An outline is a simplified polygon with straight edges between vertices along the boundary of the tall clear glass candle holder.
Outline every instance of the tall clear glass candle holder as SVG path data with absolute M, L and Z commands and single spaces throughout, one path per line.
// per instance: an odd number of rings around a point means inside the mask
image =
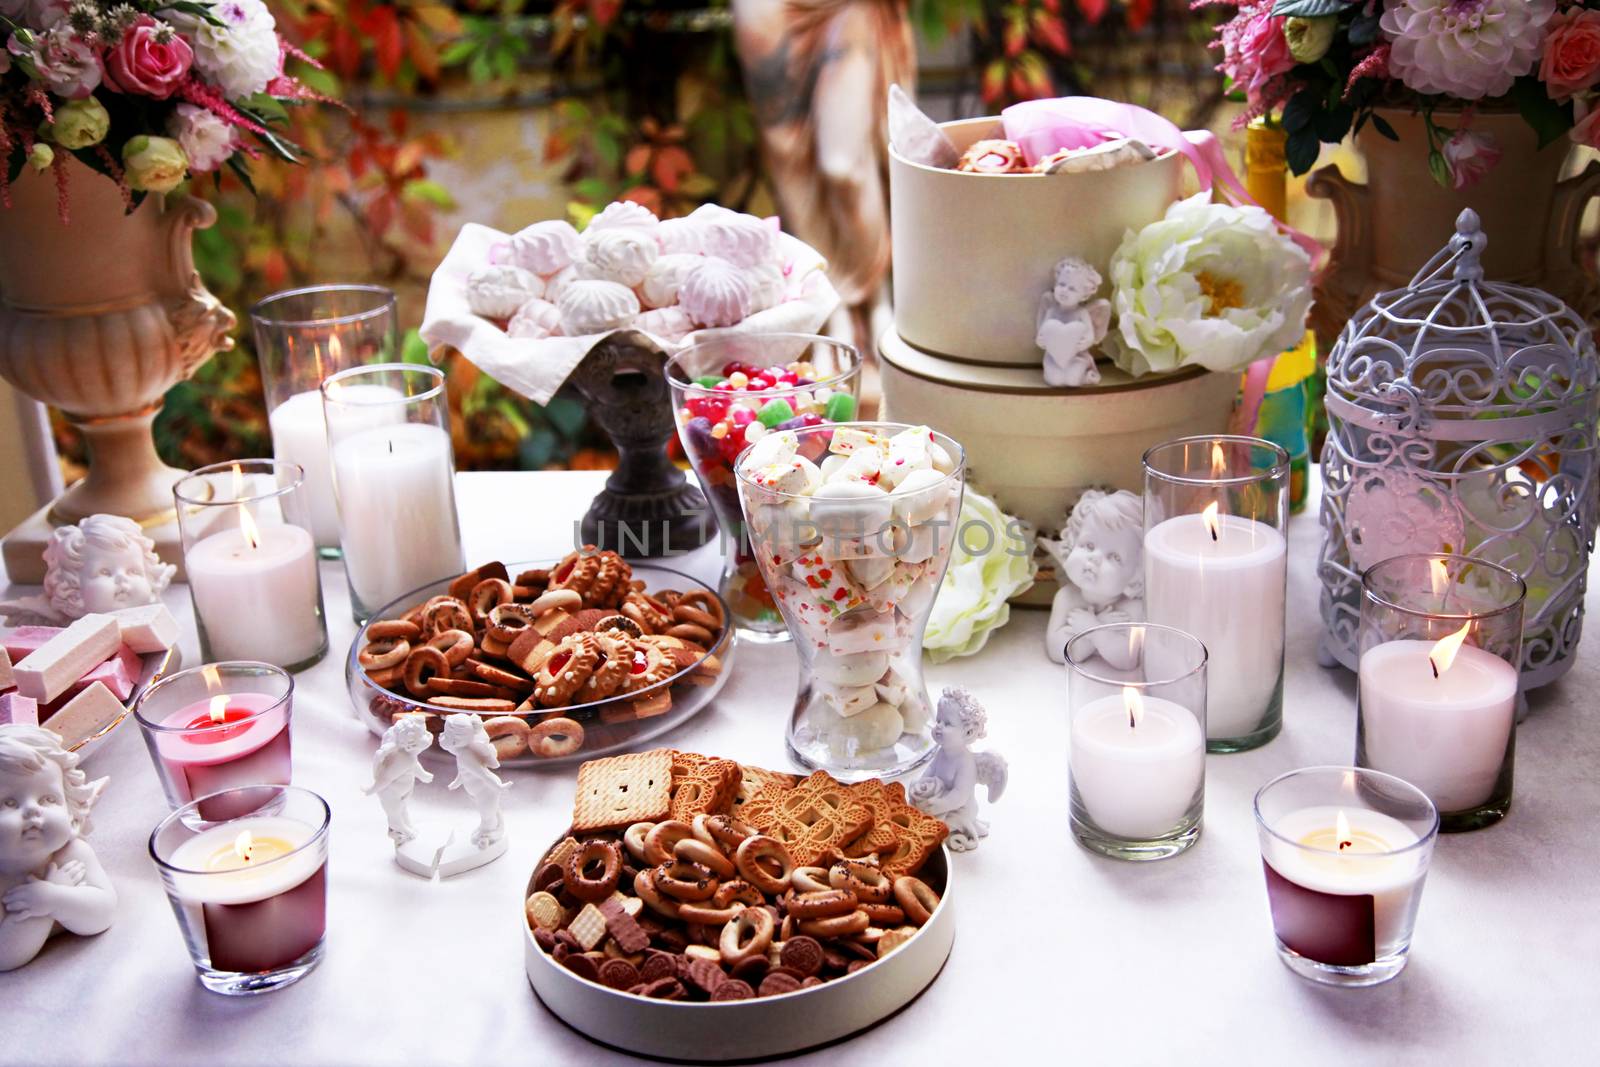
M 1071 828 L 1079 844 L 1102 855 L 1123 860 L 1156 860 L 1179 854 L 1199 840 L 1203 810 L 1206 739 L 1207 656 L 1205 646 L 1190 634 L 1160 625 L 1116 622 L 1083 631 L 1066 644 L 1070 727 L 1069 780 Z
M 339 552 L 339 526 L 328 455 L 328 441 L 320 392 L 321 383 L 334 373 L 360 365 L 398 361 L 400 354 L 400 334 L 396 295 L 391 289 L 370 285 L 326 285 L 279 292 L 260 300 L 250 310 L 253 338 L 259 364 L 275 458 L 299 464 L 304 470 L 311 511 L 311 530 L 322 555 L 333 558 Z
M 1396 977 L 1405 966 L 1423 888 L 1439 826 L 1437 809 L 1422 791 L 1391 775 L 1363 768 L 1315 767 L 1288 772 L 1260 788 L 1253 803 L 1278 956 L 1296 974 L 1319 983 L 1349 986 L 1372 986 Z
M 1516 707 L 1518 699 L 1526 585 L 1518 575 L 1491 562 L 1455 555 L 1409 553 L 1375 564 L 1363 574 L 1359 640 L 1356 763 L 1400 777 L 1425 792 L 1438 809 L 1445 833 L 1489 827 L 1509 813 L 1512 797 Z
M 1207 739 L 1210 752 L 1244 751 L 1267 743 L 1281 731 L 1287 571 L 1290 459 L 1283 448 L 1258 438 L 1222 435 L 1187 437 L 1155 446 L 1144 454 L 1144 561 L 1146 620 L 1192 633 L 1208 651 Z
M 733 464 L 744 448 L 771 432 L 854 419 L 862 362 L 855 347 L 829 338 L 799 334 L 726 335 L 692 345 L 668 362 L 665 373 L 672 392 L 680 441 L 717 518 L 722 537 L 723 571 L 719 589 L 744 640 L 787 640 L 789 632 L 755 561 L 739 501 Z
M 843 782 L 904 775 L 933 756 L 932 710 L 922 675 L 922 638 L 956 537 L 969 537 L 968 552 L 1004 551 L 1004 531 L 958 528 L 964 481 L 964 450 L 953 439 L 926 428 L 880 423 L 839 423 L 776 432 L 752 445 L 735 465 L 740 496 L 755 558 L 792 635 L 800 665 L 799 685 L 786 736 L 791 756 L 805 767 L 825 770 Z M 900 446 L 908 455 L 905 475 L 865 480 L 850 477 L 843 464 L 876 462 L 863 457 L 846 459 L 844 452 L 867 452 L 891 465 Z M 776 448 L 791 457 L 779 466 L 837 475 L 833 488 L 818 481 L 786 491 L 762 458 Z
M 343 552 L 354 618 L 359 622 L 411 590 L 465 570 L 454 486 L 455 471 L 444 372 L 435 367 L 410 364 L 382 364 L 343 370 L 321 384 Z
M 202 659 L 262 661 L 293 671 L 305 670 L 323 658 L 328 642 L 315 541 L 310 531 L 311 509 L 302 471 L 297 464 L 271 459 L 249 459 L 219 463 L 197 469 L 174 485 L 175 504 Z
M 284 988 L 308 974 L 322 958 L 326 928 L 328 840 L 332 814 L 324 798 L 304 788 L 258 784 L 215 794 L 169 814 L 153 831 L 148 845 L 201 985 L 210 991 L 227 995 L 259 994 Z M 216 821 L 198 816 L 197 805 L 208 801 L 224 803 L 236 816 Z

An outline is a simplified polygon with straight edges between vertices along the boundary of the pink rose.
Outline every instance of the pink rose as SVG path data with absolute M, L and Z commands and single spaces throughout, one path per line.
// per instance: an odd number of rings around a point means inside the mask
M 1224 54 L 1220 68 L 1236 85 L 1244 90 L 1251 105 L 1256 106 L 1262 102 L 1265 89 L 1276 78 L 1292 69 L 1296 64 L 1284 32 L 1285 18 L 1271 15 L 1271 2 L 1241 6 L 1237 16 L 1219 28 L 1218 35 Z
M 122 92 L 166 100 L 188 72 L 194 57 L 190 45 L 169 27 L 147 14 L 142 14 L 127 28 L 122 39 L 105 54 L 105 75 L 107 84 Z
M 1455 131 L 1442 147 L 1442 153 L 1449 171 L 1452 187 L 1458 191 L 1465 190 L 1480 181 L 1500 160 L 1502 152 L 1492 134 L 1475 132 L 1464 127 Z
M 1600 10 L 1574 9 L 1555 14 L 1549 22 L 1550 33 L 1546 40 L 1538 74 L 1553 98 L 1562 102 L 1600 83 Z

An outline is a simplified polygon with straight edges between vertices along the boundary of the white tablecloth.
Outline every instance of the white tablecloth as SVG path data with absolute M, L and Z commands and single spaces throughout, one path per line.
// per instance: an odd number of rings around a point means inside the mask
M 1067 829 L 1065 675 L 1042 654 L 1043 614 L 1021 611 L 979 656 L 928 669 L 930 688 L 960 682 L 990 709 L 989 746 L 1009 757 L 1012 782 L 980 851 L 960 857 L 959 931 L 944 974 L 904 1012 L 850 1042 L 808 1057 L 814 1063 L 1002 1063 L 1036 1055 L 1082 1064 L 1184 1062 L 1268 1064 L 1595 1062 L 1593 1012 L 1600 1003 L 1600 866 L 1593 843 L 1600 816 L 1600 636 L 1592 635 L 1570 676 L 1539 695 L 1518 737 L 1515 810 L 1499 827 L 1441 839 L 1423 898 L 1410 966 L 1396 982 L 1370 990 L 1323 989 L 1296 978 L 1275 959 L 1250 801 L 1255 788 L 1287 768 L 1351 761 L 1355 734 L 1352 677 L 1317 667 L 1316 510 L 1292 521 L 1285 733 L 1261 751 L 1209 758 L 1204 838 L 1184 856 L 1153 864 L 1114 863 L 1076 848 Z M 442 884 L 426 884 L 395 867 L 377 801 L 361 796 L 374 743 L 345 697 L 343 663 L 353 632 L 342 571 L 323 568 L 332 644 L 326 660 L 296 679 L 294 780 L 324 795 L 333 807 L 328 945 L 321 968 L 285 992 L 238 1001 L 207 993 L 197 983 L 145 847 L 149 832 L 166 811 L 153 770 L 131 719 L 91 758 L 89 770 L 113 779 L 96 813 L 92 842 L 121 894 L 117 923 L 98 938 L 59 937 L 28 967 L 0 977 L 0 1062 L 11 1064 L 377 1064 L 597 1062 L 614 1056 L 568 1030 L 533 998 L 522 969 L 521 891 L 540 849 L 569 822 L 572 771 L 517 772 L 508 802 L 511 854 L 490 867 Z M 563 553 L 601 474 L 461 474 L 458 485 L 468 561 L 541 559 Z M 780 767 L 795 664 L 791 648 L 746 646 L 721 698 L 663 743 Z M 180 586 L 168 598 L 185 627 L 185 662 L 197 663 L 188 595 Z M 449 806 L 465 821 L 465 802 L 436 788 L 419 792 L 424 808 Z M 706 549 L 685 558 L 684 569 L 711 578 L 717 559 Z

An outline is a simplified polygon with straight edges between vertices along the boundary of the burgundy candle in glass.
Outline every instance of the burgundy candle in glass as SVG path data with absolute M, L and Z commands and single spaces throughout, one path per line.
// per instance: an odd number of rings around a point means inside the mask
M 175 674 L 153 685 L 140 699 L 135 710 L 170 805 L 176 809 L 195 799 L 249 784 L 288 785 L 291 779 L 290 723 L 293 683 L 288 673 L 266 663 L 232 662 L 205 666 Z M 210 797 L 196 808 L 198 816 L 210 822 L 230 818 L 240 813 L 224 797 Z
M 296 787 L 251 786 L 208 797 L 174 811 L 153 833 L 149 844 L 201 982 L 209 989 L 226 994 L 259 992 L 285 985 L 307 973 L 320 959 L 326 924 L 327 839 L 330 811 L 320 796 Z M 222 821 L 205 820 L 198 811 L 208 798 L 240 814 Z

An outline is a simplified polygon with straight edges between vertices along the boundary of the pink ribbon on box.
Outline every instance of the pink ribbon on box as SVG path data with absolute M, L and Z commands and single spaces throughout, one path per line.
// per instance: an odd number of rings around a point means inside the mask
M 1233 170 L 1214 135 L 1207 131 L 1181 131 L 1172 121 L 1136 105 L 1092 97 L 1065 97 L 1024 102 L 1007 107 L 1001 115 L 1006 138 L 1018 144 L 1029 166 L 1058 151 L 1092 147 L 1113 139 L 1135 138 L 1157 150 L 1164 149 L 1183 154 L 1192 165 L 1201 188 L 1210 191 L 1220 186 L 1224 197 L 1234 205 L 1258 206 Z M 1243 395 L 1235 415 L 1235 425 L 1246 432 L 1253 432 L 1275 355 L 1255 362 L 1245 372 Z M 1323 249 L 1316 240 L 1279 220 L 1279 229 L 1307 254 L 1315 266 L 1323 256 Z

